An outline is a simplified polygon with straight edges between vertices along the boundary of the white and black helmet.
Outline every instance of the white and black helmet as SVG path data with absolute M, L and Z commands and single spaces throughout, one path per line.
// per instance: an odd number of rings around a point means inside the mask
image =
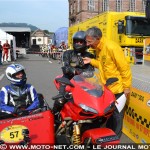
M 12 84 L 20 86 L 18 85 L 24 85 L 26 82 L 27 78 L 26 77 L 25 68 L 20 64 L 12 64 L 8 66 L 5 73 L 6 73 L 6 76 L 7 78 Z M 22 78 L 21 79 L 17 78 L 16 79 L 16 75 L 18 72 L 22 72 L 23 74 Z

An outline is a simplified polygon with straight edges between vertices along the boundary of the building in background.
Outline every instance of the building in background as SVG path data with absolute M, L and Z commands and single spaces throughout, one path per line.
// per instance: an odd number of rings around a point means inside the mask
M 38 45 L 40 46 L 45 45 L 49 45 L 47 44 L 52 43 L 52 37 L 53 35 L 46 34 L 44 30 L 38 29 L 32 33 L 31 36 L 31 45 Z
M 55 45 L 57 46 L 55 47 L 59 47 L 63 41 L 67 46 L 68 44 L 68 27 L 62 27 L 58 29 L 57 29 L 54 34 L 53 38 L 53 42 L 51 42 Z
M 90 18 L 94 17 L 94 16 L 106 11 L 110 11 L 123 12 L 127 11 L 136 12 L 145 12 L 145 8 L 146 0 L 68 0 L 69 4 L 69 26 L 71 26 L 83 21 L 84 21 Z

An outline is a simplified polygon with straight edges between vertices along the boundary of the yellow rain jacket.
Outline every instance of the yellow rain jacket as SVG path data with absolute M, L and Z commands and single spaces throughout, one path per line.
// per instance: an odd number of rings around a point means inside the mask
M 107 79 L 114 77 L 118 77 L 118 81 L 109 86 L 108 88 L 115 94 L 123 92 L 125 88 L 130 88 L 132 80 L 132 78 L 130 66 L 127 61 L 124 55 L 124 53 L 120 46 L 116 43 L 112 41 L 108 40 L 104 37 L 103 36 L 100 40 L 100 42 L 97 47 L 96 50 L 96 59 L 92 59 L 91 62 L 91 63 L 94 67 L 99 69 L 102 82 L 105 84 Z

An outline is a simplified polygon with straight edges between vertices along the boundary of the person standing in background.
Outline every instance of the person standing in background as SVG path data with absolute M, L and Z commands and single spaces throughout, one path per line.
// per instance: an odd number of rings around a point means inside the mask
M 1 40 L 0 43 L 0 65 L 2 65 L 2 56 L 3 48 L 1 44 Z
M 9 43 L 8 45 L 8 40 L 5 41 L 7 42 L 3 44 L 3 62 L 5 59 L 5 55 L 6 57 L 6 62 L 8 62 L 8 54 L 10 47 Z

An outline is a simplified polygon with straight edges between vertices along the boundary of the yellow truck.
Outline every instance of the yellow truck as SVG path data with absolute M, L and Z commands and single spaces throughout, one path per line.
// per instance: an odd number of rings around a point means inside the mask
M 69 27 L 68 39 L 68 43 L 69 47 L 72 47 L 72 37 L 74 33 L 80 30 L 84 30 L 85 31 L 90 27 L 95 26 L 99 27 L 102 31 L 103 35 L 104 36 L 118 43 L 122 47 L 126 57 L 129 62 L 136 64 L 142 64 L 143 62 L 143 40 L 148 37 L 150 37 L 150 20 L 149 20 L 145 17 L 145 13 L 135 12 L 105 12 L 103 13 L 98 15 L 85 21 L 73 26 Z

